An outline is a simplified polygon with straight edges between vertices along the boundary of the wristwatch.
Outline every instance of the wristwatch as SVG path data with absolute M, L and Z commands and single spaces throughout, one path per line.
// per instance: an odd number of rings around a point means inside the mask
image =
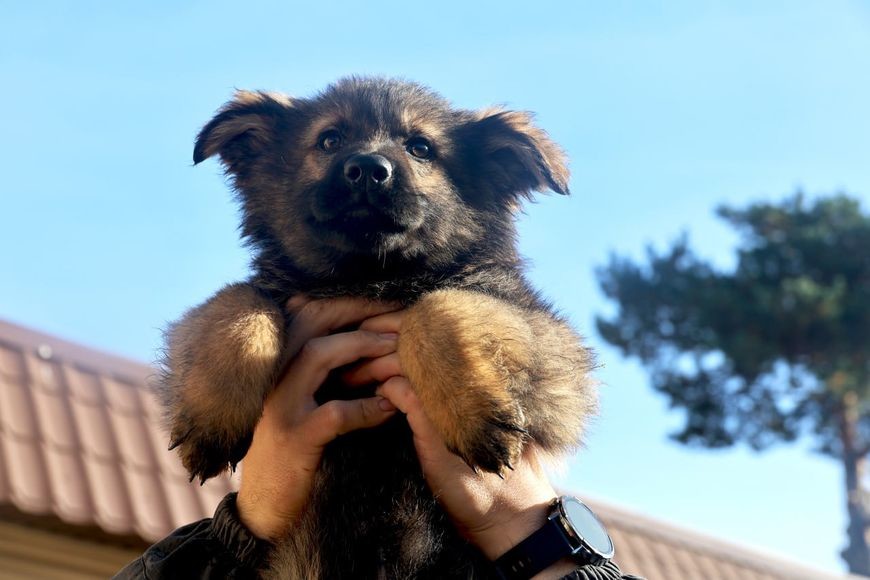
M 501 580 L 526 580 L 563 558 L 571 557 L 580 565 L 590 564 L 599 565 L 611 559 L 614 553 L 613 542 L 603 525 L 588 506 L 574 497 L 563 496 L 553 500 L 547 522 L 543 526 L 494 562 L 497 576 Z

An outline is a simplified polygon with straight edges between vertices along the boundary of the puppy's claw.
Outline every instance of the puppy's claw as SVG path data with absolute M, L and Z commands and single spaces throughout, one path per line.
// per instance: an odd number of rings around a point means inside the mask
M 190 436 L 193 430 L 193 427 L 183 434 L 175 437 L 171 440 L 169 446 L 167 450 L 172 451 L 184 443 Z
M 223 473 L 229 468 L 235 472 L 238 468 L 238 464 L 247 452 L 252 436 L 243 432 L 233 433 L 204 433 L 196 428 L 186 435 L 179 452 L 182 463 L 190 476 L 190 482 L 198 478 L 204 482 Z
M 456 445 L 447 445 L 450 450 L 461 457 L 476 473 L 485 472 L 496 474 L 503 480 L 508 470 L 514 471 L 514 464 L 519 457 L 524 446 L 531 438 L 527 430 L 519 425 L 515 417 L 492 417 L 487 419 L 485 431 Z
M 528 437 L 530 433 L 526 429 L 514 423 L 507 421 L 495 420 L 491 420 L 490 423 L 502 429 L 518 433 L 524 436 Z

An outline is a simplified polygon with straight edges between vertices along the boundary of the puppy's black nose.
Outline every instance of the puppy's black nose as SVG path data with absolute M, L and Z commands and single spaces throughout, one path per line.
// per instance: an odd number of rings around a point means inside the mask
M 374 154 L 357 154 L 349 158 L 344 164 L 344 178 L 351 187 L 363 189 L 373 186 L 377 187 L 386 185 L 391 179 L 393 167 L 388 159 L 380 155 Z

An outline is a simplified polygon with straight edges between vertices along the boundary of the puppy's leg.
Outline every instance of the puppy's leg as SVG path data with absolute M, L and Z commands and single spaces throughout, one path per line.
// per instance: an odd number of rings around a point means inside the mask
M 264 297 L 248 284 L 234 284 L 226 287 L 205 303 L 190 311 L 169 329 L 161 379 L 158 388 L 170 424 L 172 445 L 178 447 L 182 461 L 192 477 L 206 479 L 222 472 L 229 464 L 234 466 L 246 453 L 255 426 L 262 412 L 263 400 L 275 381 L 279 368 L 284 338 L 284 317 L 278 306 Z
M 499 473 L 517 459 L 526 440 L 532 439 L 547 452 L 565 451 L 579 444 L 585 418 L 595 413 L 596 405 L 595 387 L 589 373 L 594 365 L 590 354 L 567 324 L 547 312 L 525 310 L 480 293 L 460 290 L 440 290 L 426 295 L 406 313 L 400 334 L 399 353 L 403 369 L 419 396 L 429 417 L 440 431 L 448 447 L 472 466 Z

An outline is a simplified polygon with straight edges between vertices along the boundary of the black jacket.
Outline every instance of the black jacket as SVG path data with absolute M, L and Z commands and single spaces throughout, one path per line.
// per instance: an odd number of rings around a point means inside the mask
M 239 519 L 236 509 L 236 493 L 231 493 L 221 502 L 212 518 L 207 518 L 180 528 L 153 545 L 141 556 L 129 564 L 114 576 L 115 580 L 148 579 L 152 580 L 181 578 L 188 579 L 258 579 L 258 572 L 268 560 L 273 544 L 257 538 L 246 529 Z M 609 563 L 602 566 L 583 566 L 562 580 L 643 580 L 635 576 L 623 575 L 615 564 Z

